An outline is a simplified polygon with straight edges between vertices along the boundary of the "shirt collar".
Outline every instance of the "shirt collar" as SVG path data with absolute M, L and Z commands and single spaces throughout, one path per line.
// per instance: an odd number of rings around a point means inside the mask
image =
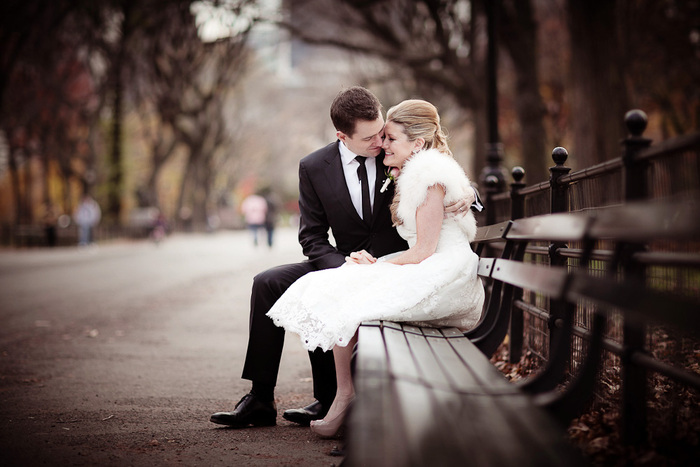
M 342 140 L 339 143 L 339 150 L 341 157 L 341 159 L 344 166 L 354 161 L 358 154 L 354 154 L 351 150 L 349 150 Z

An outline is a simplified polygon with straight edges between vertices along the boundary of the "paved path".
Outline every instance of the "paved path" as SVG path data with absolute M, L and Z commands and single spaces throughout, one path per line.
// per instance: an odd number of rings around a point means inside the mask
M 85 249 L 71 248 L 0 251 L 0 465 L 130 465 L 137 466 L 182 465 L 275 465 L 330 466 L 342 460 L 327 454 L 339 441 L 317 439 L 309 430 L 278 418 L 278 427 L 235 430 L 211 424 L 207 419 L 213 411 L 228 410 L 250 387 L 240 376 L 247 338 L 249 293 L 253 275 L 267 267 L 303 259 L 294 231 L 280 229 L 273 249 L 254 248 L 245 231 L 171 236 L 158 247 L 150 242 L 115 242 Z M 288 334 L 277 392 L 278 412 L 311 402 L 311 385 L 309 361 L 296 336 Z

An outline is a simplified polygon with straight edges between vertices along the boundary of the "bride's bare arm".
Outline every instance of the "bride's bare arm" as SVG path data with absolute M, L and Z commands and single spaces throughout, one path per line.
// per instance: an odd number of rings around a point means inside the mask
M 444 187 L 438 184 L 428 188 L 425 202 L 416 211 L 416 230 L 417 235 L 416 244 L 397 257 L 387 261 L 394 264 L 414 264 L 419 263 L 433 254 L 436 250 L 438 242 L 444 214 L 444 203 L 445 192 Z

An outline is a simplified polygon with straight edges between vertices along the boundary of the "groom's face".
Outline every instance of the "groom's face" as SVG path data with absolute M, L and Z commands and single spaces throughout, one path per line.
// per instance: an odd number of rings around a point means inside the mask
M 357 155 L 368 157 L 375 157 L 381 153 L 383 141 L 383 133 L 384 121 L 382 115 L 374 121 L 358 120 L 355 126 L 355 132 L 350 136 L 340 132 L 337 133 L 338 138 L 344 142 L 348 149 Z

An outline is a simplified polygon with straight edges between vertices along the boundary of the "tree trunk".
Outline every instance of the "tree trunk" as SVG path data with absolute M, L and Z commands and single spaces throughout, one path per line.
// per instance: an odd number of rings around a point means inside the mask
M 17 149 L 10 144 L 9 151 L 9 169 L 15 208 L 14 219 L 14 224 L 19 225 L 22 220 L 22 204 L 20 182 L 19 173 L 15 154 Z
M 212 172 L 208 158 L 201 157 L 198 159 L 200 163 L 197 168 L 196 175 L 196 183 L 194 191 L 193 212 L 193 223 L 196 230 L 206 230 L 209 225 L 209 201 L 212 182 L 211 184 Z
M 206 230 L 208 223 L 208 206 L 210 187 L 209 185 L 211 176 L 210 157 L 207 157 L 203 148 L 205 138 L 202 138 L 195 146 L 191 148 L 192 163 L 191 191 L 190 195 L 192 210 L 192 227 L 196 230 Z
M 178 223 L 181 229 L 182 228 L 188 229 L 191 221 L 191 209 L 187 194 L 188 188 L 193 185 L 192 180 L 194 173 L 194 163 L 191 151 L 187 160 L 186 167 L 182 175 L 182 177 L 178 199 L 176 207 L 176 214 Z M 187 215 L 185 211 L 189 211 Z
M 623 82 L 622 62 L 619 58 L 618 31 L 616 19 L 617 1 L 611 0 L 603 2 L 584 0 L 569 0 L 567 13 L 571 40 L 571 63 L 570 73 L 571 119 L 573 131 L 573 149 L 570 153 L 580 169 L 619 156 L 619 140 L 625 136 L 623 118 L 628 105 Z
M 174 152 L 175 144 L 174 139 L 168 143 L 164 142 L 162 136 L 159 136 L 159 139 L 152 144 L 151 151 L 152 169 L 145 186 L 140 188 L 148 201 L 148 205 L 160 208 L 160 203 L 157 184 L 158 177 L 165 163 Z
M 505 7 L 501 19 L 501 32 L 500 37 L 512 60 L 516 71 L 515 108 L 520 128 L 522 149 L 522 165 L 530 182 L 536 183 L 547 179 L 548 175 L 547 169 L 552 164 L 545 149 L 546 133 L 543 121 L 545 114 L 545 107 L 539 90 L 537 41 L 537 26 L 530 0 L 517 0 Z
M 112 105 L 113 114 L 112 131 L 112 147 L 110 159 L 110 171 L 108 209 L 110 219 L 114 224 L 119 224 L 121 217 L 121 201 L 123 185 L 122 146 L 123 92 L 123 80 L 122 73 L 126 58 L 128 42 L 131 30 L 131 15 L 132 5 L 131 1 L 125 1 L 122 8 L 123 17 L 121 27 L 122 31 L 116 55 L 112 65 L 113 100 Z
M 120 75 L 121 71 L 121 60 L 117 59 L 113 65 L 114 80 L 113 97 L 112 148 L 110 162 L 110 169 L 108 207 L 108 211 L 112 222 L 118 223 L 121 215 L 121 191 L 122 181 L 121 144 L 122 132 L 121 128 L 122 114 L 122 88 Z
M 31 161 L 32 157 L 27 149 L 25 148 L 26 151 L 24 159 L 24 167 L 19 172 L 21 175 L 23 180 L 21 184 L 23 189 L 23 196 L 20 198 L 22 206 L 20 223 L 31 224 L 33 220 L 32 197 L 32 191 L 33 179 L 31 171 Z

